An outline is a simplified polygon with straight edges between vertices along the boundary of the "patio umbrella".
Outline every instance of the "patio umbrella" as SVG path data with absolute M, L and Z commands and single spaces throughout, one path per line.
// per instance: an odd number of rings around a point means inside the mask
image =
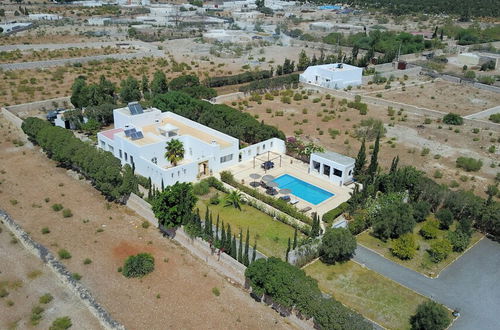
M 279 193 L 286 195 L 291 193 L 291 190 L 286 188 L 282 189 L 281 190 L 280 188 Z
M 264 175 L 262 178 L 262 180 L 268 182 L 266 181 L 271 181 L 275 179 L 274 176 L 270 175 Z
M 251 184 L 251 186 L 255 187 L 259 185 L 258 184 L 255 180 L 260 179 L 261 175 L 256 173 L 253 173 L 249 175 L 250 177 L 250 178 L 254 179 L 254 180 Z
M 278 184 L 276 182 L 270 181 L 271 182 L 267 182 L 266 184 L 268 187 L 272 187 L 273 188 L 278 187 Z

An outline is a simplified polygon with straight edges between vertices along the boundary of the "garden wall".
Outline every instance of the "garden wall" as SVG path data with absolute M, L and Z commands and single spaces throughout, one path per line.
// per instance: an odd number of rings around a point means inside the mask
M 5 118 L 9 121 L 16 127 L 20 129 L 23 122 L 23 120 L 18 117 L 11 112 L 5 108 L 1 108 L 1 112 Z M 24 133 L 21 137 L 25 137 Z
M 35 241 L 23 230 L 21 226 L 16 223 L 6 212 L 0 209 L 0 219 L 29 252 L 41 259 L 41 261 L 49 267 L 56 275 L 70 290 L 74 292 L 87 307 L 92 314 L 97 317 L 102 326 L 106 329 L 126 329 L 123 325 L 113 319 L 109 313 L 95 300 L 91 292 L 78 281 L 72 278 L 71 274 L 62 263 L 60 263 L 48 249 L 44 246 Z
M 64 107 L 65 101 L 68 108 L 73 108 L 73 107 L 70 101 L 70 96 L 65 96 L 67 97 L 63 97 L 27 103 L 16 105 L 8 106 L 7 109 L 12 113 L 19 116 L 19 113 L 24 112 L 37 111 L 43 108 L 50 110 L 59 107 Z

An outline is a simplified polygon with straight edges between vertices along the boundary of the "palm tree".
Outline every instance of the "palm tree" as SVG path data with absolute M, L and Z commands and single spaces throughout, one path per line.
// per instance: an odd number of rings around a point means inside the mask
M 173 166 L 177 166 L 177 163 L 183 159 L 185 150 L 184 149 L 183 143 L 179 140 L 175 139 L 173 139 L 168 142 L 167 143 L 166 148 L 165 157 L 169 162 L 173 164 Z
M 233 190 L 226 196 L 225 201 L 225 206 L 233 206 L 241 211 L 242 195 L 239 191 L 235 190 Z

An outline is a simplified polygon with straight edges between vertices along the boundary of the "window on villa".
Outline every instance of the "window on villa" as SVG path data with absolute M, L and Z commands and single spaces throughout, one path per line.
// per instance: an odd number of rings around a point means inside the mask
M 263 144 L 263 150 L 267 149 L 266 148 L 265 144 Z
M 120 160 L 122 157 L 122 151 L 123 150 L 119 149 L 119 154 Z
M 338 177 L 342 177 L 343 172 L 339 170 L 334 168 L 334 170 L 333 174 Z
M 130 161 L 133 166 L 134 164 L 134 162 L 132 154 L 130 157 Z
M 330 172 L 331 170 L 330 166 L 329 166 L 325 164 L 323 166 L 323 174 L 329 176 L 330 176 Z
M 319 162 L 315 161 L 313 161 L 313 169 L 319 173 L 320 171 L 320 166 L 321 164 Z
M 271 149 L 273 146 L 273 142 L 271 140 L 270 145 Z
M 349 176 L 352 175 L 352 170 L 350 170 L 348 174 Z
M 101 147 L 102 148 L 104 149 L 106 144 L 105 143 L 104 141 L 100 141 Z
M 125 157 L 125 161 L 128 162 L 128 156 L 127 152 L 124 153 Z
M 108 144 L 108 148 L 110 152 L 114 153 L 114 149 L 113 146 L 109 145 Z
M 224 156 L 220 158 L 220 163 L 222 163 L 227 162 L 232 160 L 233 156 L 233 154 L 229 154 L 229 155 Z

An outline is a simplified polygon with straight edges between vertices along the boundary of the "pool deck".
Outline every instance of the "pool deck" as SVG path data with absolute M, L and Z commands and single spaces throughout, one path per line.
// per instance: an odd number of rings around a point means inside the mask
M 273 159 L 275 166 L 272 170 L 264 171 L 261 167 L 262 161 L 255 160 L 255 169 L 253 166 L 253 160 L 244 161 L 224 170 L 230 170 L 236 180 L 250 186 L 250 182 L 261 180 L 254 180 L 250 178 L 250 174 L 256 173 L 262 176 L 268 174 L 277 178 L 284 174 L 288 174 L 332 193 L 335 195 L 317 205 L 314 205 L 292 194 L 292 198 L 300 201 L 295 205 L 298 209 L 302 209 L 308 206 L 312 209 L 305 214 L 311 215 L 312 212 L 317 212 L 320 216 L 351 198 L 349 193 L 353 190 L 354 185 L 344 186 L 340 186 L 330 181 L 325 177 L 318 176 L 308 173 L 308 164 L 293 158 L 286 155 L 281 155 L 281 168 L 279 159 Z M 257 189 L 265 194 L 265 189 L 258 187 Z M 279 194 L 275 196 L 277 198 L 283 195 Z

